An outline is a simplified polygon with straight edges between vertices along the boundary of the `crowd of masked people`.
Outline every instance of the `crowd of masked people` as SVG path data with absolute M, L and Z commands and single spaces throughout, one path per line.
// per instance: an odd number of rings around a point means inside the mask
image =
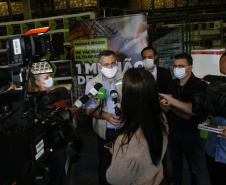
M 86 85 L 86 94 L 88 94 L 91 87 L 100 82 L 107 91 L 106 98 L 101 116 L 98 110 L 92 115 L 93 119 L 93 128 L 97 135 L 99 154 L 99 184 L 125 184 L 161 185 L 166 184 L 181 185 L 183 173 L 183 158 L 185 157 L 189 167 L 192 185 L 204 185 L 200 162 L 202 153 L 200 131 L 197 126 L 207 119 L 207 115 L 198 115 L 192 112 L 192 96 L 197 93 L 205 91 L 208 83 L 198 78 L 192 73 L 193 65 L 193 60 L 190 54 L 182 53 L 178 54 L 174 57 L 173 70 L 175 78 L 172 79 L 170 70 L 156 65 L 156 61 L 158 57 L 156 50 L 152 47 L 146 47 L 140 52 L 143 60 L 143 68 L 132 68 L 127 70 L 125 74 L 117 70 L 117 56 L 113 51 L 107 50 L 100 52 L 98 65 L 101 73 L 92 79 Z M 226 123 L 224 118 L 220 117 L 211 117 L 210 124 L 225 130 L 220 134 L 209 133 L 205 146 L 206 156 L 206 161 L 210 179 L 212 185 L 222 185 L 226 183 L 226 141 Z M 88 116 L 99 104 L 99 100 L 94 97 L 83 106 Z M 226 75 L 226 54 L 222 54 L 219 63 L 221 73 Z M 172 163 L 171 177 L 166 169 L 167 164 L 166 151 L 169 152 L 170 159 Z M 112 101 L 110 93 L 113 90 L 117 91 L 120 104 Z M 121 116 L 115 115 L 115 107 L 119 107 L 122 112 Z M 111 142 L 112 146 L 108 147 Z
M 93 128 L 96 133 L 98 142 L 99 166 L 99 185 L 105 185 L 109 184 L 116 185 L 127 185 L 131 184 L 142 185 L 181 185 L 183 173 L 183 158 L 185 157 L 189 167 L 192 185 L 204 185 L 203 180 L 200 161 L 201 157 L 201 145 L 200 130 L 198 130 L 198 125 L 207 119 L 206 115 L 198 115 L 192 112 L 192 96 L 196 93 L 205 91 L 208 84 L 198 78 L 192 73 L 193 61 L 191 55 L 184 53 L 177 54 L 174 58 L 173 71 L 175 78 L 172 78 L 170 70 L 156 65 L 158 56 L 156 50 L 152 47 L 147 47 L 142 50 L 141 54 L 143 61 L 143 68 L 130 68 L 125 73 L 118 71 L 117 64 L 117 55 L 112 50 L 105 50 L 100 53 L 98 66 L 101 72 L 86 84 L 86 90 L 85 94 L 89 94 L 90 90 L 95 84 L 100 83 L 106 90 L 106 97 L 103 101 L 101 113 L 96 107 L 100 104 L 100 100 L 96 96 L 91 98 L 83 107 L 85 114 L 93 116 Z M 209 132 L 205 145 L 206 161 L 210 179 L 212 185 L 225 185 L 226 181 L 226 120 L 221 117 L 211 117 L 210 124 L 225 130 L 220 134 L 216 134 Z M 52 183 L 51 185 L 61 185 L 61 181 L 65 176 L 65 171 L 64 169 L 66 157 L 65 150 L 61 149 L 52 158 L 52 167 L 50 172 Z M 33 76 L 33 85 L 41 91 L 47 91 L 53 85 L 53 81 L 49 74 Z M 219 63 L 221 73 L 226 75 L 226 54 L 222 54 Z M 0 92 L 3 93 L 12 88 L 12 84 L 1 84 Z M 171 177 L 166 169 L 167 165 L 167 160 L 171 160 L 172 166 Z M 117 92 L 117 97 L 118 101 L 112 101 L 111 92 Z M 116 115 L 115 110 L 116 106 L 121 111 L 122 115 Z M 3 69 L 0 74 L 2 79 L 7 77 Z M 166 159 L 166 152 L 169 152 L 170 159 Z

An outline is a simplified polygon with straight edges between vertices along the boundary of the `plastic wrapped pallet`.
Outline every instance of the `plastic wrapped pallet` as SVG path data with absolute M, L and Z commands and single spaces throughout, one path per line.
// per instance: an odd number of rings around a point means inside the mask
M 168 33 L 168 34 L 157 40 L 152 43 L 153 47 L 156 48 L 158 54 L 158 58 L 159 62 L 158 65 L 162 67 L 170 69 L 171 71 L 172 76 L 173 76 L 173 72 L 172 68 L 174 60 L 174 57 L 175 55 L 183 52 L 183 31 L 182 27 L 177 27 L 179 28 L 176 28 L 172 31 Z

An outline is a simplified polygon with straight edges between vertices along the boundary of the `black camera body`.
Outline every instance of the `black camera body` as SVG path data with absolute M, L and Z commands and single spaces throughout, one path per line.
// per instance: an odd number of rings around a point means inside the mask
M 48 181 L 48 172 L 44 169 L 48 168 L 48 158 L 55 150 L 66 147 L 68 145 L 73 141 L 75 134 L 75 127 L 72 121 L 72 114 L 70 110 L 66 108 L 58 108 L 54 106 L 54 102 L 50 102 L 51 105 L 45 105 L 42 101 L 48 95 L 44 92 L 29 94 L 24 98 L 24 91 L 19 91 L 11 90 L 0 96 L 0 99 L 5 99 L 5 101 L 1 101 L 0 106 L 0 148 L 0 157 L 1 161 L 0 166 L 0 185 L 2 181 L 7 185 L 16 182 L 20 185 L 40 184 L 46 184 Z
M 8 55 L 8 64 L 9 66 L 28 65 L 27 60 L 29 58 L 37 56 L 45 56 L 48 48 L 43 37 L 38 36 L 34 35 L 20 35 L 22 36 L 12 37 L 7 39 L 6 46 L 8 50 L 8 53 L 12 53 Z
M 226 82 L 224 81 L 213 81 L 208 86 L 207 85 L 206 92 L 201 92 L 193 95 L 192 107 L 192 111 L 196 114 L 200 115 L 202 114 L 206 114 L 214 116 L 218 116 L 226 118 Z
M 28 85 L 29 75 L 21 68 L 26 67 L 31 70 L 32 64 L 39 61 L 41 57 L 45 56 L 47 49 L 50 48 L 50 43 L 45 41 L 43 37 L 36 34 L 31 35 L 25 35 L 9 38 L 7 40 L 8 65 L 12 68 L 12 81 L 16 86 L 15 90 L 8 91 L 0 95 L 0 181 L 0 185 L 9 185 L 13 184 L 24 185 L 36 185 L 40 184 L 44 185 L 48 183 L 48 157 L 56 150 L 68 146 L 73 140 L 75 136 L 75 127 L 72 120 L 72 112 L 67 108 L 57 108 L 54 104 L 55 102 L 63 100 L 66 96 L 60 96 L 67 90 L 57 89 L 52 93 L 40 92 L 28 93 L 27 89 Z M 58 45 L 58 49 L 61 48 L 57 40 Z

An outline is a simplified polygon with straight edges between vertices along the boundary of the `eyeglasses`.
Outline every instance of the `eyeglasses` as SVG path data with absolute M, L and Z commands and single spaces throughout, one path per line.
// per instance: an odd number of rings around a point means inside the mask
M 154 56 L 149 56 L 145 57 L 142 57 L 143 61 L 144 60 L 148 58 L 149 59 L 154 59 Z
M 191 66 L 189 65 L 173 65 L 173 68 L 185 68 L 187 66 Z
M 109 66 L 114 67 L 116 66 L 116 60 L 115 62 L 109 63 L 107 63 L 103 64 L 103 67 L 109 68 Z

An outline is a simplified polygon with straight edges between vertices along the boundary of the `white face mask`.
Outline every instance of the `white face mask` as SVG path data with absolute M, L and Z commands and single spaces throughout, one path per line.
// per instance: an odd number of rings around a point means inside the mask
M 108 78 L 112 78 L 115 77 L 118 69 L 117 64 L 115 67 L 108 69 L 110 68 L 106 68 L 101 66 L 103 68 L 101 70 L 102 74 Z
M 150 69 L 150 68 L 154 67 L 154 60 L 152 59 L 147 58 L 143 60 L 143 65 L 146 69 Z
M 44 81 L 45 83 L 44 87 L 45 86 L 47 88 L 51 88 L 53 86 L 54 82 L 51 76 L 50 78 Z
M 179 79 L 184 79 L 182 78 L 186 77 L 186 75 L 187 75 L 185 71 L 186 71 L 186 68 L 176 68 L 178 67 L 174 68 L 174 73 L 175 77 Z

